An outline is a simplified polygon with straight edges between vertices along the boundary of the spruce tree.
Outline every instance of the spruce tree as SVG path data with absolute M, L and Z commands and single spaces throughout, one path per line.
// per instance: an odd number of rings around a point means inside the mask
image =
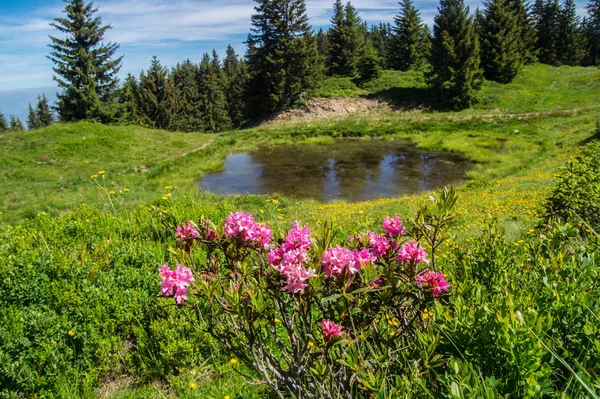
M 98 9 L 93 7 L 93 3 L 87 3 L 83 0 L 64 0 L 67 4 L 65 8 L 66 16 L 55 19 L 51 25 L 59 31 L 65 37 L 56 37 L 50 36 L 51 42 L 49 46 L 52 50 L 48 58 L 54 62 L 54 79 L 62 90 L 58 95 L 57 109 L 61 120 L 66 121 L 72 121 L 86 119 L 97 119 L 105 121 L 112 119 L 115 91 L 118 87 L 118 81 L 117 74 L 121 66 L 122 56 L 112 59 L 119 46 L 115 43 L 104 44 L 102 41 L 104 34 L 111 26 L 102 24 L 100 17 L 95 16 Z
M 506 7 L 510 7 L 516 16 L 518 25 L 521 31 L 520 40 L 520 50 L 523 61 L 526 64 L 537 62 L 536 43 L 536 32 L 528 12 L 528 8 L 524 0 L 506 0 L 505 5 Z
M 362 21 L 353 5 L 349 2 L 347 2 L 344 10 L 345 16 L 345 22 L 349 39 L 347 50 L 348 52 L 346 69 L 347 67 L 347 76 L 353 76 L 358 72 L 358 68 L 361 58 L 371 50 L 370 45 L 372 43 L 367 43 L 367 27 Z
M 320 75 L 320 61 L 317 46 L 308 21 L 304 0 L 256 0 L 258 4 L 255 8 L 256 13 L 252 17 L 252 28 L 247 40 L 248 46 L 247 58 L 250 75 L 248 95 L 252 105 L 252 111 L 261 114 L 269 113 L 287 107 L 297 100 L 304 91 L 313 86 Z
M 516 10 L 503 0 L 489 0 L 484 3 L 485 9 L 479 32 L 481 51 L 481 65 L 484 71 L 484 76 L 488 79 L 503 83 L 511 82 L 523 67 L 524 61 L 521 26 Z
M 348 30 L 345 21 L 344 7 L 341 0 L 336 0 L 334 4 L 334 13 L 330 21 L 332 26 L 328 32 L 329 52 L 329 56 L 327 60 L 327 66 L 329 74 L 334 75 L 347 75 L 348 71 L 347 64 L 348 64 L 347 57 L 349 52 L 348 45 L 350 39 Z
M 586 7 L 588 14 L 584 28 L 584 30 L 588 46 L 586 58 L 588 65 L 600 65 L 600 0 L 590 0 Z
M 561 9 L 558 0 L 536 0 L 533 5 L 532 10 L 532 17 L 537 36 L 536 47 L 539 61 L 551 65 L 559 65 L 561 56 L 559 53 L 558 47 L 560 39 Z
M 33 130 L 37 129 L 41 126 L 40 125 L 37 114 L 31 105 L 31 103 L 29 103 L 27 122 L 28 131 L 29 130 Z
M 150 127 L 162 129 L 169 129 L 176 111 L 176 107 L 175 90 L 173 81 L 169 76 L 167 69 L 162 66 L 155 55 L 152 60 L 151 65 L 147 72 L 140 75 L 140 107 L 142 119 L 142 124 Z
M 228 45 L 226 52 L 226 57 L 223 66 L 223 75 L 225 96 L 227 104 L 228 112 L 232 125 L 237 128 L 242 126 L 246 122 L 247 114 L 246 116 L 247 108 L 245 100 L 245 91 L 248 80 L 247 68 L 244 62 L 239 59 L 231 45 Z
M 135 124 L 141 124 L 143 119 L 141 114 L 140 99 L 140 87 L 135 77 L 130 72 L 126 78 L 123 85 L 118 92 L 118 101 L 121 105 L 121 117 L 120 115 L 121 122 Z
M 572 0 L 565 0 L 561 8 L 559 19 L 559 30 L 557 46 L 557 60 L 560 64 L 567 65 L 580 65 L 584 57 L 584 42 L 585 38 L 581 29 L 581 21 L 576 11 L 576 3 Z
M 440 0 L 439 12 L 434 19 L 434 34 L 430 61 L 432 65 L 432 71 L 428 75 L 428 79 L 437 91 L 443 103 L 456 110 L 468 108 L 475 100 L 482 85 L 482 71 L 480 67 L 479 45 L 472 19 L 469 15 L 469 9 L 464 4 L 464 0 Z
M 392 33 L 391 35 L 391 25 L 381 23 L 377 26 L 373 26 L 368 34 L 368 39 L 380 60 L 380 68 L 387 69 L 391 68 L 390 55 Z
M 11 114 L 10 119 L 9 131 L 15 132 L 24 131 L 25 129 L 23 124 L 19 118 L 16 118 L 13 114 L 12 116 Z
M 3 132 L 8 131 L 9 127 L 9 126 L 4 114 L 0 112 L 0 132 Z
M 178 101 L 177 113 L 173 121 L 172 128 L 175 130 L 188 132 L 195 131 L 202 131 L 203 129 L 198 102 L 199 100 L 199 89 L 197 80 L 197 76 L 199 72 L 199 67 L 189 60 L 187 60 L 181 64 L 179 64 L 172 70 L 172 76 Z
M 47 99 L 43 93 L 42 95 L 37 98 L 38 99 L 36 111 L 37 118 L 40 127 L 45 127 L 55 123 L 55 119 L 54 114 L 50 107 Z
M 231 120 L 228 114 L 227 103 L 223 88 L 223 82 L 221 78 L 221 69 L 219 59 L 214 49 L 212 58 L 205 53 L 200 64 L 198 84 L 200 117 L 203 130 L 207 132 L 218 132 L 231 126 Z
M 430 47 L 430 41 L 428 35 L 425 35 L 425 26 L 417 10 L 414 6 L 412 0 L 403 0 L 401 3 L 401 9 L 399 14 L 394 17 L 394 24 L 392 42 L 391 46 L 392 60 L 392 65 L 394 69 L 406 71 L 412 68 L 418 68 L 422 66 L 429 55 Z
M 320 28 L 316 35 L 317 49 L 320 57 L 323 62 L 327 62 L 329 58 L 329 38 L 328 33 L 324 32 L 322 28 Z M 326 65 L 323 66 L 326 68 Z

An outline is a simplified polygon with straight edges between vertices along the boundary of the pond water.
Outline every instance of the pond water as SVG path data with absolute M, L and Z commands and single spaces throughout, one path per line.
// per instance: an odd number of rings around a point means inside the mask
M 340 199 L 350 202 L 371 200 L 424 192 L 451 184 L 459 184 L 465 180 L 465 174 L 472 166 L 471 162 L 456 154 L 419 149 L 409 141 L 397 141 L 346 139 L 337 139 L 333 144 L 319 145 L 282 145 L 259 149 L 255 151 L 227 154 L 224 170 L 204 176 L 198 183 L 199 189 L 221 195 L 238 194 L 266 194 L 279 193 L 292 198 L 310 198 L 323 202 Z

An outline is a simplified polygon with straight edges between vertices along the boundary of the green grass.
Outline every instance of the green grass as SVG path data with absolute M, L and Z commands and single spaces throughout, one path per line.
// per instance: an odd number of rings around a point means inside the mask
M 480 98 L 480 102 L 471 109 L 461 113 L 479 113 L 491 111 L 499 113 L 523 113 L 573 109 L 590 106 L 597 106 L 600 96 L 600 70 L 596 68 L 572 67 L 554 67 L 542 64 L 527 65 L 512 83 L 505 85 L 490 81 L 485 82 Z M 427 87 L 423 73 L 419 71 L 383 71 L 382 75 L 377 79 L 359 87 L 349 78 L 334 77 L 326 78 L 318 88 L 309 92 L 309 97 L 381 98 L 401 107 L 408 106 L 413 107 L 438 108 L 438 105 L 431 101 L 432 93 Z

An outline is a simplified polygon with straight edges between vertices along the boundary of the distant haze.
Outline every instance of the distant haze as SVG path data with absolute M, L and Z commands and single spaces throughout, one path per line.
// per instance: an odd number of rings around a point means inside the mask
M 56 93 L 59 88 L 53 87 L 43 87 L 39 88 L 33 88 L 14 90 L 0 91 L 0 112 L 9 120 L 10 115 L 13 115 L 19 118 L 26 127 L 26 123 L 29 103 L 35 108 L 37 101 L 37 97 L 44 94 L 52 107 L 56 101 Z

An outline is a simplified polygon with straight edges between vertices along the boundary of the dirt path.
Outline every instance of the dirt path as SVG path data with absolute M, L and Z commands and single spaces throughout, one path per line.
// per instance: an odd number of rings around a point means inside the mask
M 195 149 L 189 151 L 185 153 L 178 156 L 176 157 L 179 158 L 184 157 L 191 154 L 202 150 L 206 148 L 215 142 L 215 141 L 216 140 L 212 139 L 210 140 L 201 146 Z

